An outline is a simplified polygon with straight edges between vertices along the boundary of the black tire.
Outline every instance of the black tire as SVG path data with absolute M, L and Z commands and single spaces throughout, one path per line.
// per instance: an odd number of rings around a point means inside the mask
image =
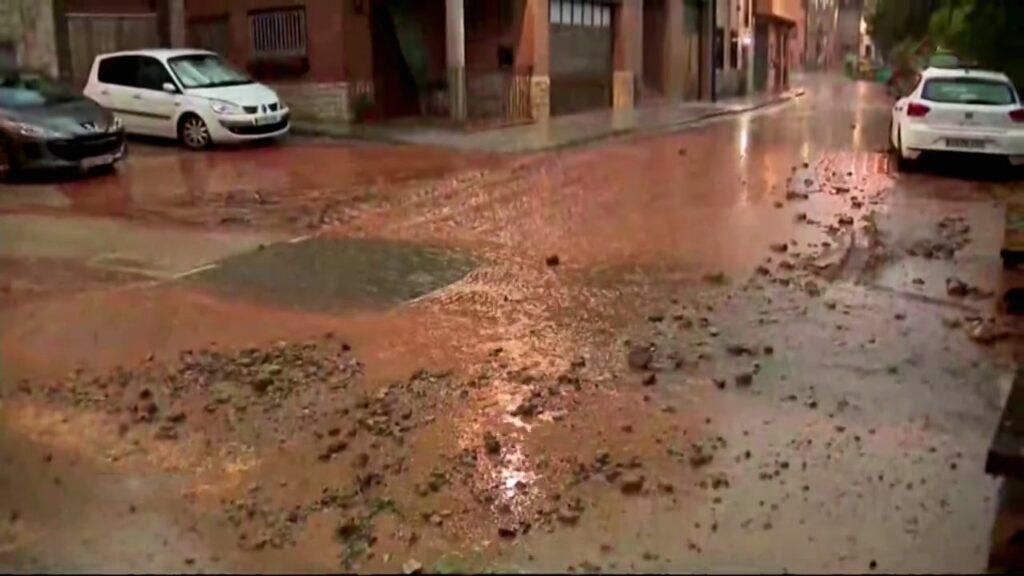
M 15 180 L 18 174 L 18 169 L 15 157 L 7 143 L 0 140 L 0 182 L 10 182 Z
M 902 143 L 901 132 L 897 130 L 897 139 L 895 147 L 895 153 L 897 168 L 900 172 L 912 172 L 914 167 L 914 162 L 911 160 L 904 157 L 902 153 Z
M 178 129 L 179 142 L 185 147 L 191 150 L 203 150 L 212 146 L 212 139 L 208 127 L 204 121 L 197 115 L 190 113 L 185 115 L 179 120 Z

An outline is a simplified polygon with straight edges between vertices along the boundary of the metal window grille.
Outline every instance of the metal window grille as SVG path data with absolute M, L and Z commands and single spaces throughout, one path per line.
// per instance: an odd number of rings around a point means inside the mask
M 257 58 L 306 56 L 306 32 L 305 11 L 303 7 L 294 9 L 285 9 L 249 14 L 249 23 L 252 57 Z

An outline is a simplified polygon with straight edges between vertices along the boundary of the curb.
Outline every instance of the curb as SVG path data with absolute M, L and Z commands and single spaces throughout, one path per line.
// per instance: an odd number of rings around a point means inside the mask
M 497 154 L 524 154 L 587 146 L 599 142 L 633 135 L 637 136 L 666 134 L 680 131 L 696 124 L 716 118 L 739 115 L 785 103 L 805 95 L 805 89 L 795 89 L 788 92 L 745 107 L 735 109 L 715 111 L 682 121 L 648 128 L 638 127 L 614 129 L 601 133 L 582 137 L 570 141 L 533 148 L 518 150 L 498 150 L 490 152 Z M 357 142 L 372 142 L 396 145 L 437 147 L 461 151 L 466 149 L 439 144 L 430 145 L 411 142 L 383 134 L 372 135 L 356 133 L 346 129 L 293 121 L 291 131 L 294 135 L 324 137 Z

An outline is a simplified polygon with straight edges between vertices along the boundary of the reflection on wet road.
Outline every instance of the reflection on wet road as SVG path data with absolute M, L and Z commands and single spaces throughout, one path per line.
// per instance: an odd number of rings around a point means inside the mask
M 23 473 L 4 467 L 0 512 L 19 512 L 0 532 L 0 565 L 16 570 L 106 568 L 154 570 L 245 569 L 397 571 L 412 560 L 431 570 L 626 571 L 979 571 L 985 566 L 996 484 L 983 474 L 983 459 L 1013 368 L 1013 338 L 986 347 L 968 338 L 969 329 L 996 313 L 994 293 L 1014 280 L 999 269 L 1003 198 L 1019 181 L 965 174 L 895 173 L 885 152 L 889 102 L 878 85 L 811 77 L 806 96 L 782 107 L 717 120 L 685 132 L 518 157 L 483 157 L 432 150 L 307 143 L 195 155 L 163 150 L 137 156 L 115 177 L 33 185 L 40 195 L 0 192 L 0 224 L 44 218 L 90 223 L 116 221 L 97 250 L 119 252 L 137 223 L 193 239 L 216 229 L 233 243 L 266 237 L 266 248 L 212 254 L 184 243 L 165 247 L 175 262 L 218 266 L 185 279 L 142 283 L 116 276 L 91 252 L 36 253 L 53 235 L 29 235 L 4 253 L 5 284 L 0 301 L 0 347 L 6 455 L 79 461 L 60 475 L 90 485 L 141 482 L 151 495 L 52 488 L 77 503 L 56 519 L 43 504 L 14 504 L 29 475 L 48 474 L 48 460 Z M 71 543 L 93 536 L 95 509 L 130 507 L 138 498 L 157 503 L 149 525 L 114 517 L 108 522 L 158 543 L 86 551 Z M 950 295 L 950 277 L 976 289 Z M 191 529 L 182 535 L 160 522 L 185 522 Z M 316 240 L 274 244 L 314 233 Z

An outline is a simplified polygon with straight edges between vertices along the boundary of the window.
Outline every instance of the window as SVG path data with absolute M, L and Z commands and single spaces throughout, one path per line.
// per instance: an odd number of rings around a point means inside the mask
M 300 57 L 306 56 L 306 34 L 305 9 L 300 7 L 292 9 L 282 9 L 249 14 L 249 23 L 252 59 L 258 59 Z
M 224 63 L 218 56 L 210 54 L 198 54 L 171 58 L 168 62 L 172 70 L 184 88 L 203 88 L 233 86 L 251 84 L 252 80 L 247 76 Z
M 721 27 L 717 27 L 714 34 L 713 55 L 715 68 L 719 70 L 723 69 L 725 61 L 724 50 L 724 29 Z
M 607 28 L 611 27 L 611 5 L 592 0 L 549 0 L 549 19 L 551 24 L 567 26 Z
M 1016 97 L 1010 85 L 1004 82 L 971 78 L 941 78 L 926 81 L 922 93 L 922 99 L 943 103 L 950 103 L 1004 106 L 1016 103 Z
M 147 57 L 138 58 L 137 69 L 137 87 L 150 90 L 162 91 L 164 83 L 174 84 L 164 64 L 156 59 Z
M 140 58 L 133 56 L 121 56 L 102 59 L 99 64 L 98 77 L 99 82 L 106 84 L 126 86 L 135 86 L 137 74 L 137 60 Z

